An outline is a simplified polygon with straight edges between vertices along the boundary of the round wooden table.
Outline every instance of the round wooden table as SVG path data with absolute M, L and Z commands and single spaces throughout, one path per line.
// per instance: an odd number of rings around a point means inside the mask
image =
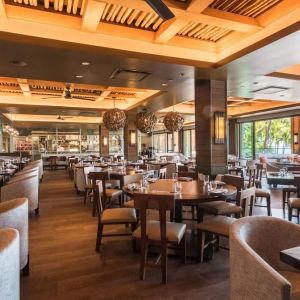
M 223 186 L 229 191 L 223 194 L 211 194 L 204 189 L 203 182 L 195 180 L 191 181 L 179 181 L 182 185 L 182 189 L 181 193 L 174 193 L 175 201 L 175 222 L 182 222 L 182 205 L 195 205 L 206 202 L 215 201 L 233 196 L 236 192 L 236 188 L 232 186 L 228 185 Z M 130 190 L 125 185 L 122 190 L 128 195 L 134 198 L 134 193 L 145 193 L 150 194 L 163 193 L 173 193 L 173 179 L 160 179 L 153 183 L 150 183 L 148 188 L 144 190 L 139 189 L 134 191 Z

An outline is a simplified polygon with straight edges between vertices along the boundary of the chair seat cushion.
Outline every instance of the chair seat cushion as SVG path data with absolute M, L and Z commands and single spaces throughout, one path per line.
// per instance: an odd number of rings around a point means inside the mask
M 131 199 L 129 200 L 124 203 L 124 207 L 130 208 L 134 208 L 134 201 L 135 200 Z
M 167 241 L 169 242 L 173 242 L 180 243 L 181 240 L 185 233 L 186 228 L 186 224 L 180 223 L 168 222 L 166 223 L 167 231 Z M 146 233 L 149 240 L 153 240 L 157 241 L 161 240 L 160 229 L 160 222 L 158 221 L 152 220 L 148 220 L 147 222 L 146 229 Z M 139 226 L 133 233 L 133 237 L 137 239 L 141 239 L 141 227 Z
M 288 205 L 292 208 L 300 208 L 300 198 L 289 198 L 288 201 Z
M 136 213 L 135 209 L 129 208 L 111 208 L 103 211 L 101 218 L 101 223 L 105 224 L 110 223 L 128 223 L 133 222 L 131 223 L 137 222 Z
M 110 198 L 118 196 L 122 194 L 122 190 L 112 189 L 114 188 L 109 188 L 107 189 L 106 190 L 106 196 Z
M 255 192 L 255 196 L 258 197 L 270 197 L 271 194 L 269 190 L 263 189 L 256 189 Z
M 199 207 L 202 211 L 213 214 L 217 215 L 232 214 L 240 213 L 242 212 L 242 208 L 241 207 L 236 205 L 236 204 L 223 201 L 213 201 L 211 202 L 207 202 L 199 205 Z
M 210 232 L 229 237 L 229 232 L 230 226 L 238 219 L 224 216 L 215 216 L 210 218 L 206 219 L 201 223 L 197 224 L 197 228 L 203 231 Z
M 289 187 L 283 187 L 282 190 L 284 192 L 297 192 L 297 187 L 291 186 Z
M 280 274 L 284 277 L 290 282 L 292 287 L 291 294 L 291 300 L 299 300 L 300 298 L 300 272 L 294 271 L 279 271 Z

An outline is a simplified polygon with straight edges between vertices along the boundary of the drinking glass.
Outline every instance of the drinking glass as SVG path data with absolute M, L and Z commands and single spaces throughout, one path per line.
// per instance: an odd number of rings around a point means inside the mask
M 211 181 L 210 185 L 211 183 L 211 190 L 216 190 L 217 189 L 217 185 L 216 181 Z
M 208 183 L 209 181 L 209 175 L 205 175 L 204 178 L 204 183 Z
M 181 194 L 182 190 L 182 184 L 180 182 L 176 182 L 175 188 L 176 186 L 176 192 L 180 194 Z
M 178 173 L 175 172 L 173 173 L 172 174 L 173 181 L 177 181 L 178 179 Z

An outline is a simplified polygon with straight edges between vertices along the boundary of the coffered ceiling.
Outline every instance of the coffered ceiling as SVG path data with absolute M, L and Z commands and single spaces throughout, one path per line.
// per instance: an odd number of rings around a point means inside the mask
M 300 1 L 290 0 L 220 0 L 164 1 L 176 17 L 165 22 L 159 17 L 145 1 L 139 0 L 40 0 L 0 0 L 0 30 L 6 32 L 94 46 L 127 51 L 146 55 L 166 58 L 173 62 L 189 62 L 195 65 L 213 65 L 221 62 L 266 39 L 299 21 Z

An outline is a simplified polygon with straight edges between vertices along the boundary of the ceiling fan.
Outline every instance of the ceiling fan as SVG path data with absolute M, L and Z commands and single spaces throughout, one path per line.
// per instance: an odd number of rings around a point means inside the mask
M 63 116 L 59 115 L 57 118 L 57 120 L 62 120 L 62 121 L 68 118 L 74 118 L 71 116 Z
M 73 96 L 72 94 L 71 85 L 70 83 L 66 83 L 64 91 L 62 97 L 58 96 L 54 96 L 44 97 L 41 99 L 62 99 L 60 98 L 67 99 L 75 99 L 91 101 L 95 101 L 95 99 L 90 99 L 83 96 Z

